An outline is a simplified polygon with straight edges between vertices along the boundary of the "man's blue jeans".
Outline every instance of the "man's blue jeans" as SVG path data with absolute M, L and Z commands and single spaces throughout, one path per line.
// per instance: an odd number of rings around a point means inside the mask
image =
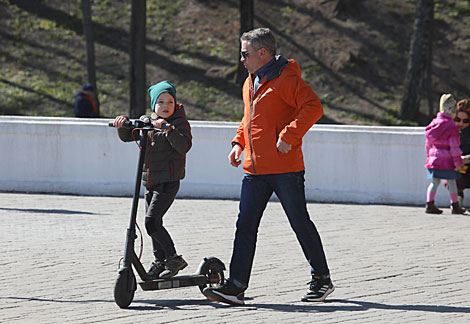
M 243 179 L 239 209 L 234 245 L 230 267 L 230 279 L 244 286 L 248 287 L 256 247 L 258 228 L 265 208 L 273 192 L 277 195 L 288 218 L 289 222 L 297 237 L 305 256 L 312 268 L 311 271 L 317 275 L 328 275 L 329 271 L 320 237 L 316 228 L 310 218 L 306 207 L 304 179 L 304 171 L 289 173 L 261 175 L 245 174 Z

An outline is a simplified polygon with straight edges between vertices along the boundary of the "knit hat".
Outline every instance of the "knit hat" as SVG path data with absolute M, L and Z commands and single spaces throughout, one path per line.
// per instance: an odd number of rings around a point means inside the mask
M 456 102 L 454 98 L 453 98 L 451 94 L 443 94 L 440 99 L 440 108 L 439 110 L 441 113 L 452 114 L 456 112 Z
M 176 102 L 176 90 L 174 86 L 168 81 L 165 80 L 158 83 L 148 88 L 151 100 L 151 109 L 153 112 L 155 108 L 155 104 L 157 99 L 161 93 L 167 92 L 171 95 L 172 95 L 175 100 L 175 104 Z
M 94 91 L 94 86 L 90 83 L 86 83 L 82 86 L 82 90 L 85 91 Z

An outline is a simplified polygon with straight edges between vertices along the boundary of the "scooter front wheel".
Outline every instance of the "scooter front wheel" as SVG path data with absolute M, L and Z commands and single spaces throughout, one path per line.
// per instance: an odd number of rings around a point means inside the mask
M 131 268 L 120 269 L 118 277 L 115 283 L 114 294 L 114 298 L 117 305 L 121 308 L 127 308 L 131 303 L 134 297 L 134 293 L 137 288 L 136 285 L 136 281 L 135 276 Z

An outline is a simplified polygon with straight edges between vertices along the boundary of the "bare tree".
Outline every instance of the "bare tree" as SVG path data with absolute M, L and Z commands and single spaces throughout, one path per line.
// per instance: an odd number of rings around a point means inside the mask
M 435 104 L 433 99 L 432 78 L 432 68 L 433 54 L 434 32 L 434 1 L 432 1 L 432 6 L 430 14 L 429 12 L 430 17 L 428 26 L 426 27 L 425 32 L 428 35 L 424 38 L 428 41 L 427 48 L 427 55 L 425 71 L 424 84 L 424 90 L 427 96 L 428 106 L 428 117 L 434 116 L 438 108 Z
M 81 0 L 82 13 L 83 19 L 82 17 L 83 30 L 85 37 L 86 41 L 87 55 L 87 64 L 88 82 L 94 86 L 94 99 L 96 104 L 97 110 L 97 116 L 101 115 L 100 114 L 98 95 L 98 90 L 96 76 L 95 58 L 94 37 L 92 21 L 92 17 L 91 4 L 89 0 Z
M 405 91 L 401 105 L 401 117 L 407 119 L 412 120 L 418 115 L 421 97 L 421 93 L 423 86 L 425 75 L 430 79 L 430 70 L 432 59 L 432 31 L 434 8 L 434 0 L 418 0 L 414 25 L 413 35 L 411 40 L 408 64 L 405 82 Z M 431 85 L 428 83 L 427 88 Z M 430 89 L 425 90 L 430 91 Z
M 334 8 L 333 10 L 337 17 L 338 16 L 343 16 L 356 15 L 360 13 L 362 2 L 362 0 L 336 0 L 335 3 Z
M 146 107 L 146 71 L 145 66 L 146 62 L 145 58 L 146 24 L 146 0 L 132 0 L 131 19 L 131 25 L 130 32 L 131 36 L 130 53 L 130 103 L 129 118 L 137 118 L 145 113 Z
M 240 6 L 240 36 L 245 32 L 250 30 L 254 28 L 254 0 L 240 0 L 239 4 Z M 239 59 L 238 63 L 238 67 L 235 78 L 236 83 L 242 85 L 247 76 L 247 72 L 243 65 Z M 239 48 L 241 51 L 241 44 Z

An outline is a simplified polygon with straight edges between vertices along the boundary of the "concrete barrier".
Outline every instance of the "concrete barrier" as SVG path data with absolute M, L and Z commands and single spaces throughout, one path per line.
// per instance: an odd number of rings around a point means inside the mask
M 124 143 L 119 140 L 114 129 L 107 126 L 109 119 L 90 119 L 0 116 L 0 191 L 55 193 L 89 195 L 131 196 L 133 192 L 138 152 L 136 143 Z M 423 205 L 428 181 L 425 176 L 424 164 L 426 157 L 424 146 L 424 127 L 391 127 L 324 125 L 316 125 L 304 136 L 304 156 L 306 167 L 306 192 L 308 200 L 319 202 L 344 202 Z M 238 123 L 222 122 L 192 121 L 193 147 L 187 157 L 187 177 L 182 181 L 179 197 L 238 199 L 243 172 L 241 168 L 234 168 L 228 164 L 227 156 L 230 150 L 230 141 L 234 136 Z M 449 206 L 449 194 L 441 187 L 437 195 L 437 204 Z

